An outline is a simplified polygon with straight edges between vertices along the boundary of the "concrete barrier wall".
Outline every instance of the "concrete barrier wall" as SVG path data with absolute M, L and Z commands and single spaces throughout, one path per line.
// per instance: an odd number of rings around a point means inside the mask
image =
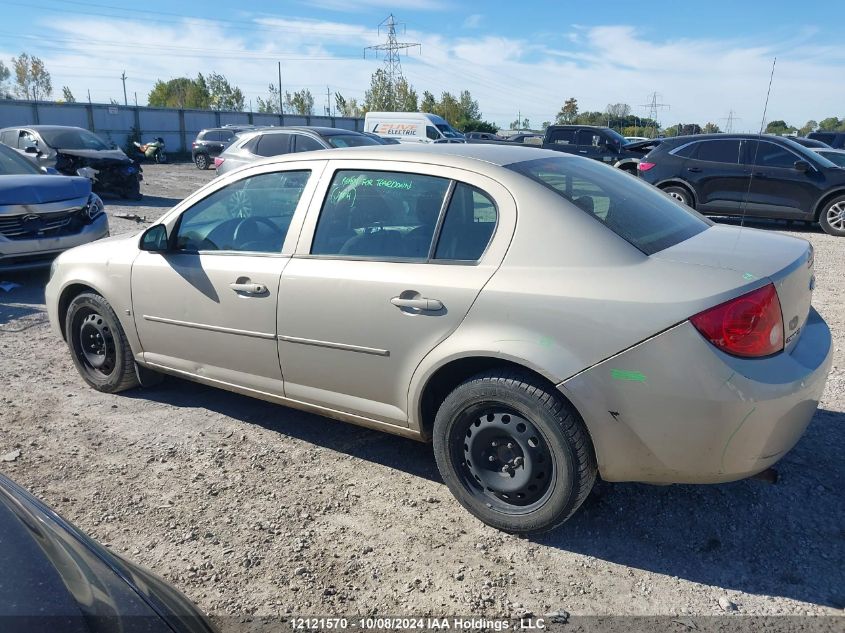
M 175 152 L 189 152 L 193 140 L 202 129 L 230 124 L 237 125 L 251 124 L 268 126 L 305 125 L 331 127 L 360 131 L 364 130 L 363 119 L 317 116 L 281 115 L 245 112 L 221 112 L 205 110 L 188 110 L 97 104 L 38 102 L 14 100 L 0 100 L 0 128 L 41 124 L 79 126 L 90 130 L 123 148 L 133 127 L 139 127 L 144 142 L 159 136 L 164 139 L 169 150 Z

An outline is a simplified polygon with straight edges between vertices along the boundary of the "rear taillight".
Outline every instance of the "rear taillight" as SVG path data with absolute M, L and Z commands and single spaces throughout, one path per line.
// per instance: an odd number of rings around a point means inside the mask
M 775 286 L 770 284 L 693 316 L 690 320 L 697 330 L 715 346 L 726 353 L 742 357 L 764 357 L 780 352 L 784 346 L 784 333 L 782 312 Z
M 224 163 L 225 159 L 220 157 L 214 157 L 214 166 L 216 170 L 218 168 Z
M 642 172 L 647 171 L 654 167 L 656 163 L 642 161 L 637 164 L 637 169 Z

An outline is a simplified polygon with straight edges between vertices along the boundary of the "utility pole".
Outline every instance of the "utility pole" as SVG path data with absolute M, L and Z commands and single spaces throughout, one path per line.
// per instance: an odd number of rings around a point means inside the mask
M 365 47 L 364 52 L 365 60 L 367 50 L 384 51 L 384 65 L 392 93 L 393 110 L 396 106 L 396 90 L 398 81 L 403 78 L 400 59 L 400 51 L 418 47 L 421 54 L 421 43 L 398 42 L 396 32 L 397 23 L 392 13 L 383 22 L 379 24 L 378 30 L 379 36 L 383 27 L 387 32 L 387 43 Z M 403 32 L 405 31 L 404 24 L 401 24 Z
M 278 94 L 280 115 L 283 114 L 282 98 L 281 75 L 281 63 L 279 60 L 278 65 Z
M 331 101 L 331 94 L 329 86 L 327 84 L 327 90 L 326 94 L 327 98 L 326 105 L 326 115 L 330 117 L 332 116 Z
M 124 70 L 121 75 L 121 79 L 123 83 L 124 101 L 124 106 L 128 106 L 127 92 L 126 89 L 126 80 L 127 78 Z

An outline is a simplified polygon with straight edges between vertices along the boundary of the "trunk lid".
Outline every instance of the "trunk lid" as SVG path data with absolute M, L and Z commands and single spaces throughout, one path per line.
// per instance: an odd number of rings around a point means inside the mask
M 761 230 L 716 225 L 687 240 L 655 254 L 650 257 L 664 260 L 713 268 L 735 271 L 738 276 L 738 286 L 760 279 L 768 279 L 773 283 L 777 291 L 783 315 L 785 348 L 788 352 L 797 342 L 810 310 L 812 291 L 815 285 L 812 245 L 805 240 Z

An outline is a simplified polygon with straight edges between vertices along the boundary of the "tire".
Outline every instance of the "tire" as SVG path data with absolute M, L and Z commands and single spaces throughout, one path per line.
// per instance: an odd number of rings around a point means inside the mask
M 207 170 L 210 166 L 210 160 L 208 155 L 201 153 L 197 153 L 194 159 L 195 164 L 199 170 Z
M 694 208 L 694 205 L 691 193 L 685 187 L 679 186 L 669 186 L 661 189 L 671 197 L 685 205 Z
M 831 235 L 839 237 L 845 237 L 845 195 L 834 198 L 827 202 L 822 209 L 819 216 L 819 223 L 824 232 Z
M 481 373 L 465 381 L 448 395 L 436 414 L 433 431 L 434 453 L 440 473 L 451 492 L 466 509 L 484 523 L 509 533 L 526 534 L 548 531 L 565 522 L 586 499 L 595 481 L 597 469 L 592 442 L 577 412 L 563 398 L 525 372 L 501 370 Z
M 134 357 L 122 327 L 109 303 L 100 295 L 93 293 L 82 293 L 71 301 L 65 319 L 65 330 L 73 361 L 82 378 L 94 389 L 107 393 L 115 393 L 136 387 L 140 384 L 135 366 Z

